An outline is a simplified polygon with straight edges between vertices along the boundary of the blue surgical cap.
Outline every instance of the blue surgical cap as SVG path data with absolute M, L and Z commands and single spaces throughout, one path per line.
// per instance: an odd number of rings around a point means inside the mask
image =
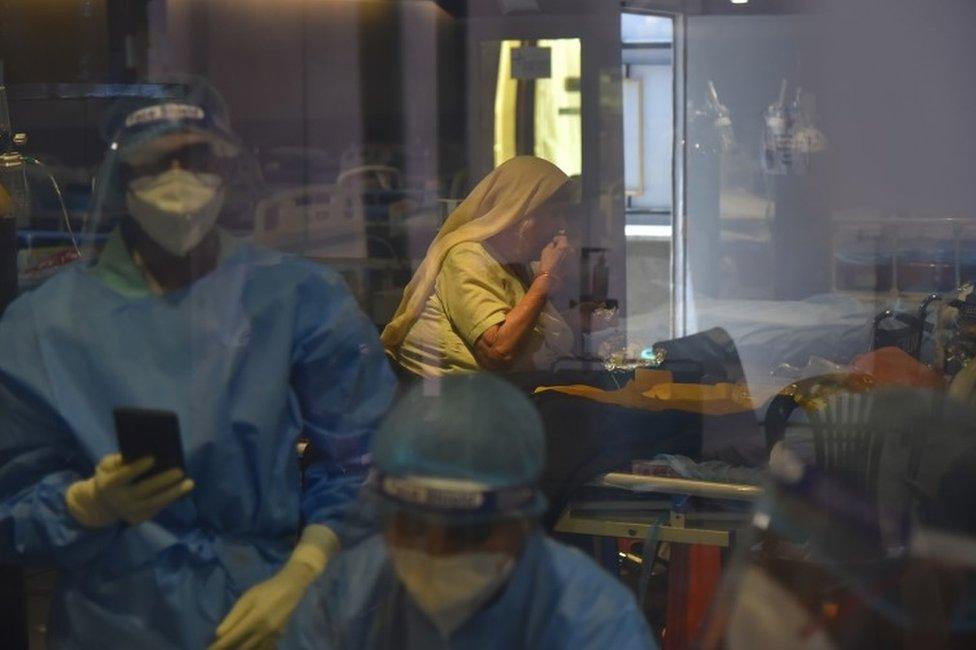
M 191 133 L 212 144 L 220 156 L 235 156 L 242 146 L 231 129 L 226 105 L 220 94 L 202 78 L 181 75 L 166 78 L 159 83 L 139 85 L 134 88 L 139 91 L 116 102 L 104 118 L 102 126 L 103 135 L 113 148 L 123 156 L 151 144 L 160 137 L 173 133 Z
M 515 514 L 534 515 L 544 510 L 545 500 L 534 487 L 545 463 L 545 438 L 541 420 L 535 408 L 525 396 L 511 385 L 491 375 L 471 373 L 427 380 L 413 387 L 390 413 L 376 435 L 373 446 L 373 461 L 380 476 L 398 479 L 407 477 L 464 482 L 483 486 L 486 497 L 479 515 L 483 518 Z M 528 492 L 529 499 L 520 504 L 512 496 L 518 488 Z

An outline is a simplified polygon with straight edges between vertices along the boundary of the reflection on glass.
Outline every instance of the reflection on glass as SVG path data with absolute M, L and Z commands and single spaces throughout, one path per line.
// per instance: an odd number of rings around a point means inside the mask
M 400 401 L 377 433 L 372 452 L 377 470 L 362 499 L 380 514 L 372 532 L 340 557 L 317 589 L 323 618 L 315 628 L 324 647 L 421 650 L 448 645 L 452 647 L 559 648 L 653 650 L 657 647 L 632 594 L 585 555 L 551 538 L 537 522 L 547 508 L 539 483 L 546 459 L 546 440 L 534 405 L 512 385 L 487 375 L 467 374 L 444 378 L 433 388 L 417 385 Z
M 589 624 L 597 647 L 649 646 L 641 617 L 668 649 L 702 646 L 970 647 L 976 624 L 973 415 L 976 393 L 976 183 L 972 182 L 976 3 L 971 0 L 866 0 L 824 1 L 376 0 L 6 0 L 0 3 L 0 485 L 0 603 L 0 644 L 11 647 L 3 619 L 28 620 L 38 646 L 240 647 L 248 641 L 285 650 L 323 647 L 334 631 L 364 633 L 346 645 L 565 647 Z M 398 465 L 368 446 L 393 393 L 391 372 L 424 399 L 391 417 L 387 453 L 433 464 Z M 183 473 L 129 480 L 121 440 L 164 443 L 158 465 L 184 464 Z M 461 505 L 505 512 L 505 522 L 432 522 L 411 507 Z M 490 374 L 516 388 L 499 396 L 485 383 L 463 399 L 448 383 Z M 607 570 L 555 544 L 549 534 L 566 535 Z M 201 76 L 227 101 L 185 95 Z M 54 605 L 25 613 L 12 612 L 26 594 Z M 528 422 L 528 448 L 511 438 Z

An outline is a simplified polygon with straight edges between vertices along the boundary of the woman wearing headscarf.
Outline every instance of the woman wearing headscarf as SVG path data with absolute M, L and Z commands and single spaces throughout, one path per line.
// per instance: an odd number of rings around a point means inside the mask
M 386 349 L 403 369 L 418 375 L 433 376 L 473 370 L 512 371 L 543 369 L 573 351 L 573 331 L 548 299 L 561 283 L 564 266 L 572 252 L 565 233 L 565 213 L 571 193 L 569 178 L 552 163 L 530 156 L 519 156 L 504 163 L 483 179 L 446 221 L 405 291 L 397 312 L 381 336 Z

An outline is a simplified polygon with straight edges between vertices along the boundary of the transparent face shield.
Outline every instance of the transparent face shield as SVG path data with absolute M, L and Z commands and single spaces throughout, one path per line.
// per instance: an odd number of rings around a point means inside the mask
M 892 647 L 901 643 L 953 648 L 973 638 L 973 560 L 976 549 L 971 512 L 976 492 L 962 487 L 958 476 L 973 475 L 972 413 L 932 391 L 897 390 L 872 393 L 859 399 L 825 399 L 823 418 L 811 417 L 810 433 L 817 461 L 806 465 L 786 455 L 776 462 L 763 499 L 757 504 L 749 531 L 738 542 L 722 588 L 702 629 L 703 648 L 797 647 L 804 648 Z
M 253 212 L 253 203 L 246 204 L 232 189 L 246 184 L 240 173 L 244 165 L 239 142 L 230 130 L 223 102 L 217 93 L 201 80 L 166 80 L 168 81 L 133 86 L 133 96 L 119 101 L 103 120 L 103 131 L 107 144 L 105 156 L 94 179 L 91 204 L 79 244 L 82 257 L 91 260 L 97 257 L 115 231 L 122 228 L 130 245 L 133 232 L 173 257 L 183 257 L 218 225 L 232 228 Z
M 388 506 L 381 510 L 381 535 L 397 581 L 412 604 L 416 606 L 444 638 L 448 638 L 470 618 L 476 616 L 506 585 L 522 552 L 531 525 L 527 519 L 519 517 L 489 516 L 474 517 L 459 512 L 456 507 L 434 511 L 410 507 L 399 500 L 389 501 L 389 486 L 379 488 Z M 479 486 L 465 482 L 410 479 L 411 485 L 456 503 L 467 500 L 499 501 L 508 498 L 503 492 L 484 490 Z M 532 499 L 532 490 L 526 489 L 522 498 Z

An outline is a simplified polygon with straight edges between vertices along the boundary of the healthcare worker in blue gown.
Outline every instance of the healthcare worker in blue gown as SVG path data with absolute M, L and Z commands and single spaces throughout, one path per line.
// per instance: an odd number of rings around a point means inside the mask
M 323 648 L 350 650 L 466 648 L 520 650 L 646 650 L 656 645 L 630 591 L 583 553 L 548 538 L 535 522 L 546 502 L 535 486 L 545 458 L 543 426 L 530 403 L 515 388 L 487 374 L 460 374 L 416 385 L 398 404 L 377 433 L 373 449 L 375 472 L 369 482 L 380 516 L 381 531 L 337 557 L 314 588 L 323 612 L 316 634 Z
M 122 215 L 95 259 L 76 263 L 11 304 L 0 322 L 0 561 L 57 565 L 61 570 L 46 637 L 50 648 L 299 648 L 292 629 L 302 624 L 304 593 L 349 532 L 346 511 L 365 477 L 369 437 L 391 400 L 394 381 L 375 332 L 336 273 L 301 259 L 239 242 L 215 226 L 239 144 L 229 130 L 220 100 L 204 87 L 187 86 L 162 100 L 125 113 L 98 178 L 94 231 L 105 231 L 114 210 Z M 153 459 L 124 462 L 118 452 L 112 413 L 117 406 L 171 410 L 178 415 L 186 467 L 145 478 Z M 302 476 L 295 443 L 307 436 L 311 462 Z

